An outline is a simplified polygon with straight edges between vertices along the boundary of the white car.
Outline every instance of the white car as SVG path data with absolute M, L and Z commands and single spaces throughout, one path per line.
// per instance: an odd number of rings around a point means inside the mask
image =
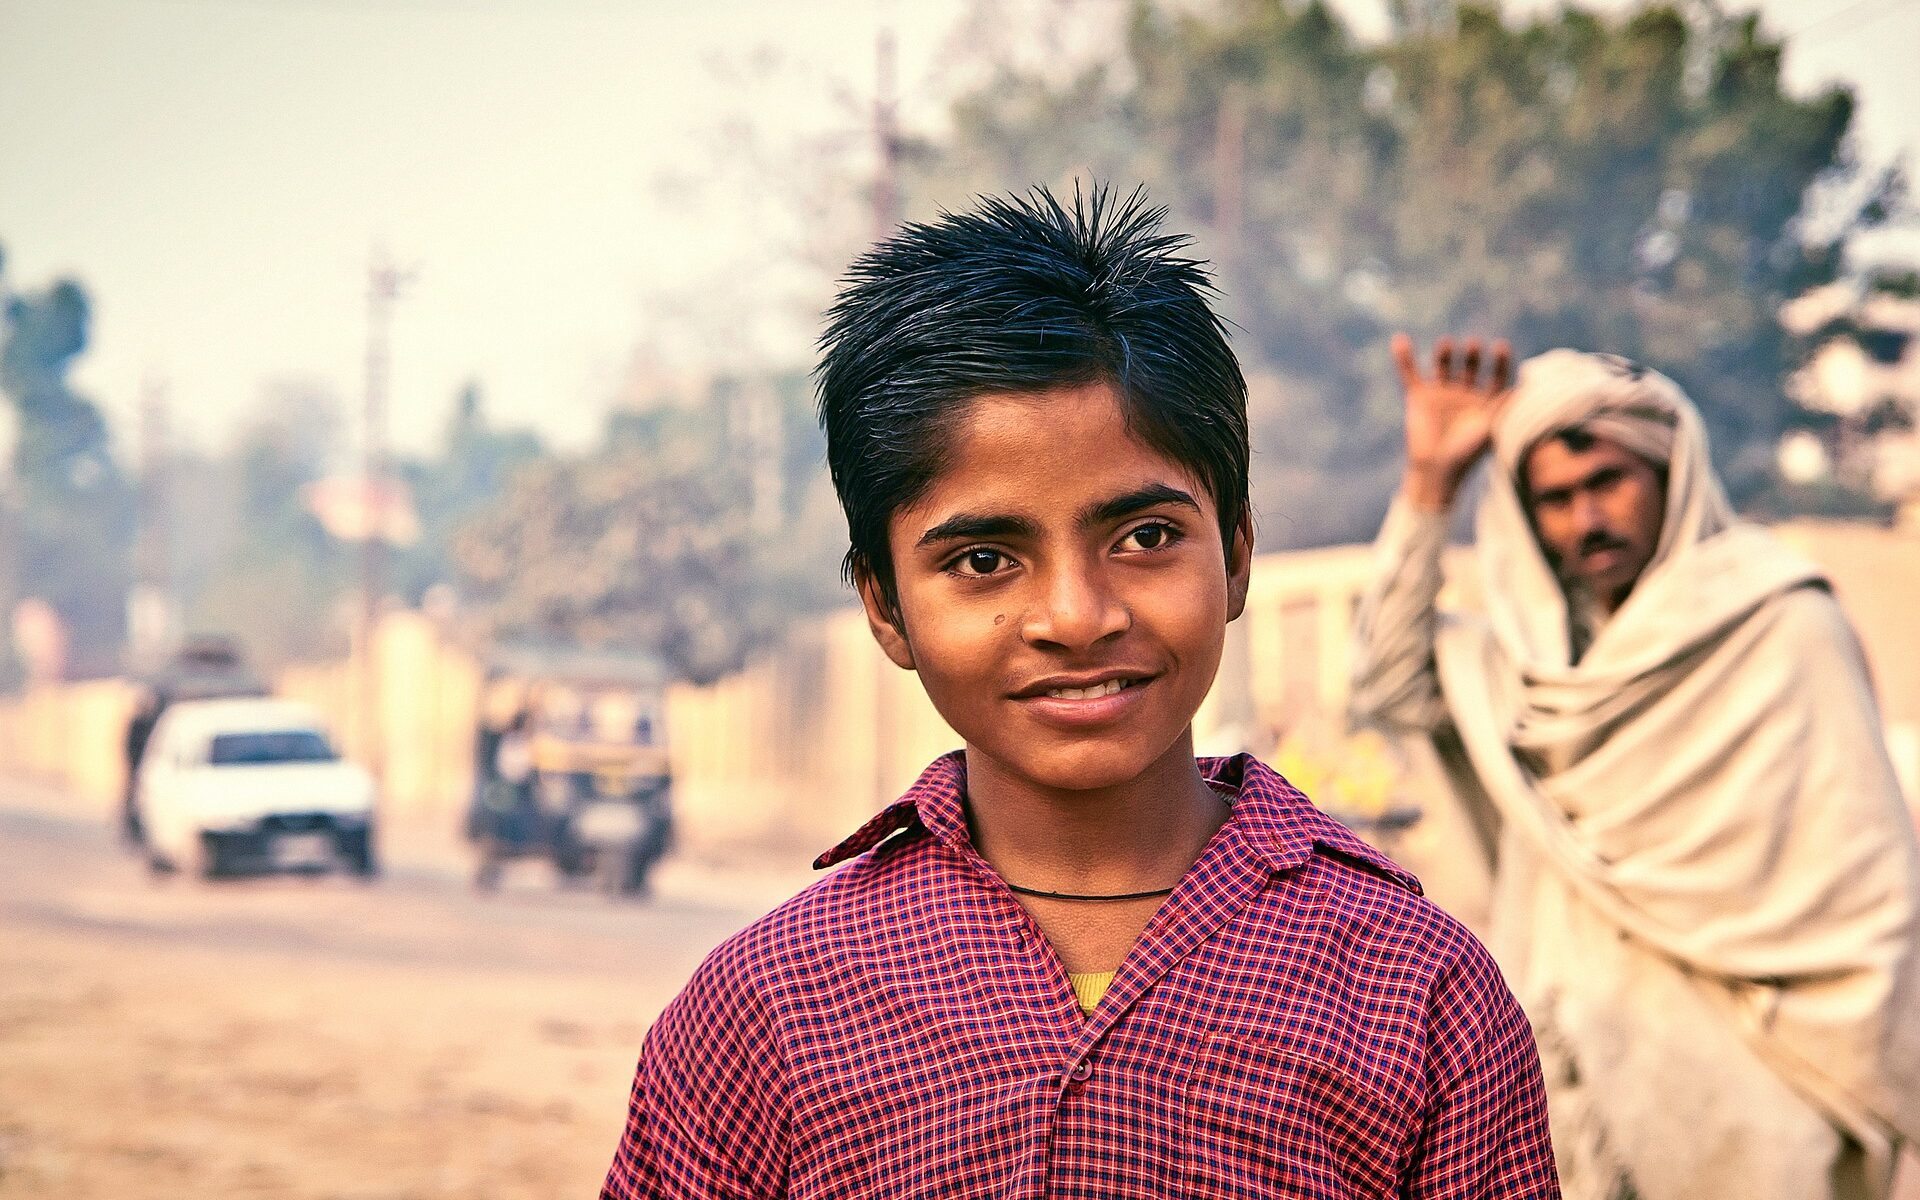
M 186 867 L 205 877 L 256 871 L 314 871 L 338 867 L 365 877 L 377 873 L 374 834 L 375 786 L 368 772 L 339 758 L 316 712 L 303 705 L 279 699 L 246 698 L 182 702 L 168 707 L 155 727 L 139 769 L 136 799 L 147 834 L 149 862 L 158 873 Z

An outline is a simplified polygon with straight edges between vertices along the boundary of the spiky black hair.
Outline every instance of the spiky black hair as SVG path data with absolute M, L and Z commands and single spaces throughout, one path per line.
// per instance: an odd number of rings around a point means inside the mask
M 870 576 L 891 609 L 897 603 L 887 529 L 892 515 L 921 497 L 943 470 L 944 436 L 972 398 L 989 393 L 1022 393 L 1106 380 L 1122 395 L 1129 432 L 1199 477 L 1214 501 L 1228 548 L 1245 512 L 1249 453 L 1244 380 L 1220 319 L 1206 302 L 1213 285 L 1202 263 L 1185 255 L 1191 239 L 1160 231 L 1166 208 L 1148 205 L 1143 188 L 1118 201 L 1109 187 L 1097 184 L 1085 196 L 1076 185 L 1071 209 L 1042 187 L 1021 196 L 981 197 L 973 210 L 906 225 L 854 262 L 828 315 L 816 375 L 830 472 L 849 525 L 846 577 Z

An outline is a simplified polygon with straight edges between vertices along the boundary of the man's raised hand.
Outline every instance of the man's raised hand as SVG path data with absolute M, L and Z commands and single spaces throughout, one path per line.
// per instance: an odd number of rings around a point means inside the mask
M 1510 396 L 1512 353 L 1506 340 L 1494 340 L 1487 349 L 1490 361 L 1484 382 L 1481 378 L 1483 347 L 1480 338 L 1466 338 L 1457 356 L 1454 339 L 1442 337 L 1434 345 L 1432 375 L 1422 376 L 1411 337 L 1397 332 L 1390 343 L 1405 395 L 1405 429 L 1407 458 L 1402 492 L 1414 506 L 1430 511 L 1448 511 L 1467 474 L 1490 446 L 1494 422 Z

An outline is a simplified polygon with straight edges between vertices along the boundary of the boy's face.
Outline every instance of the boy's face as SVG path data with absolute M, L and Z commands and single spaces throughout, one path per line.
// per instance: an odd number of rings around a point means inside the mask
M 870 579 L 859 587 L 876 637 L 895 663 L 917 671 L 936 708 L 976 755 L 988 756 L 997 772 L 1051 789 L 1088 789 L 1124 785 L 1170 754 L 1191 755 L 1189 725 L 1216 675 L 1227 622 L 1241 615 L 1252 547 L 1244 523 L 1229 556 L 1223 548 L 1214 500 L 1191 472 L 1130 436 L 1113 386 L 1100 383 L 1031 394 L 988 395 L 972 402 L 953 435 L 944 472 L 918 504 L 893 514 L 889 531 L 902 629 L 890 624 Z

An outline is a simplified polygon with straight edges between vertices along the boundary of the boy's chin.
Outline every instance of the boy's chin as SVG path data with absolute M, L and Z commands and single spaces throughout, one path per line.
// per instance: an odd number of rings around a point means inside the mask
M 1051 791 L 1092 791 L 1123 787 L 1139 779 L 1164 763 L 1168 755 L 1182 749 L 1188 757 L 1192 756 L 1187 739 L 1177 737 L 1169 744 L 1116 743 L 1097 739 L 1047 746 L 1025 746 L 1014 750 L 969 745 L 969 756 L 984 753 L 993 759 L 996 772 Z

